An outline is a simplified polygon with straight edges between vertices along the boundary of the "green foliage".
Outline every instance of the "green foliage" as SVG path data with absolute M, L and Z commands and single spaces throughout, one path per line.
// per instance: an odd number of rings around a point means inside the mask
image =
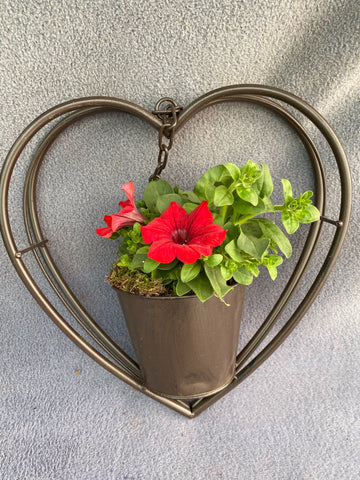
M 146 259 L 143 264 L 143 269 L 144 273 L 150 273 L 156 269 L 160 264 L 160 263 L 155 261 L 150 258 L 146 258 Z
M 202 302 L 204 302 L 208 299 L 214 294 L 214 290 L 210 283 L 210 282 L 207 276 L 203 271 L 202 273 L 188 283 L 189 286 Z
M 144 201 L 148 209 L 152 212 L 156 213 L 156 214 L 160 213 L 157 208 L 157 202 L 160 196 L 174 193 L 174 190 L 170 184 L 164 180 L 159 179 L 149 183 L 146 188 L 144 192 Z
M 223 258 L 223 255 L 219 254 L 213 254 L 211 255 L 205 259 L 205 262 L 208 266 L 213 267 L 217 266 L 218 265 L 222 262 Z
M 236 282 L 243 285 L 249 285 L 251 284 L 253 280 L 253 275 L 245 268 L 247 267 L 240 267 L 237 271 L 233 273 L 233 277 Z
M 263 163 L 261 163 L 262 170 L 263 174 L 263 180 L 262 187 L 260 193 L 260 197 L 263 198 L 270 198 L 271 195 L 273 191 L 273 183 L 271 175 L 269 169 L 267 165 Z
M 223 276 L 221 269 L 221 266 L 211 267 L 205 263 L 205 273 L 210 282 L 211 286 L 218 297 L 223 298 L 232 288 L 228 286 L 226 280 Z
M 300 223 L 310 223 L 319 220 L 320 214 L 316 207 L 312 206 L 311 198 L 313 194 L 311 191 L 307 191 L 296 198 L 293 198 L 292 190 L 290 182 L 286 179 L 282 179 L 284 200 L 284 205 L 282 208 L 282 222 L 288 234 L 293 234 L 298 228 Z
M 223 175 L 227 170 L 223 165 L 219 165 L 213 167 L 209 170 L 201 177 L 197 183 L 194 188 L 194 192 L 200 200 L 206 200 L 209 202 L 211 201 L 214 195 L 216 184 L 221 181 Z
M 191 287 L 187 284 L 183 282 L 180 280 L 178 280 L 175 285 L 175 292 L 177 296 L 183 296 L 190 292 L 191 292 Z
M 242 229 L 236 243 L 237 247 L 240 252 L 244 252 L 256 259 L 261 260 L 265 253 L 266 253 L 270 243 L 270 239 L 266 238 L 259 238 L 249 234 L 245 234 Z
M 214 193 L 214 205 L 217 206 L 232 205 L 234 201 L 234 199 L 232 193 L 230 192 L 229 191 L 225 185 L 220 185 L 215 188 Z
M 181 191 L 178 187 L 173 187 L 164 180 L 156 180 L 149 183 L 144 192 L 144 200 L 137 202 L 137 206 L 142 214 L 149 220 L 159 216 L 174 201 L 180 205 L 190 214 L 203 200 L 207 201 L 215 223 L 227 230 L 225 241 L 219 246 L 215 247 L 209 257 L 202 257 L 192 264 L 184 264 L 177 259 L 167 264 L 157 262 L 148 257 L 149 245 L 143 244 L 140 224 L 136 223 L 131 227 L 124 227 L 110 238 L 122 237 L 117 268 L 140 274 L 176 295 L 181 296 L 195 293 L 202 302 L 214 295 L 222 298 L 231 290 L 234 283 L 249 285 L 260 272 L 260 267 L 265 267 L 273 281 L 277 276 L 277 268 L 283 263 L 283 256 L 290 257 L 292 253 L 291 243 L 281 227 L 268 218 L 260 215 L 281 213 L 281 220 L 287 234 L 295 233 L 301 223 L 308 223 L 316 221 L 320 218 L 320 213 L 311 201 L 312 191 L 307 191 L 294 199 L 292 186 L 288 180 L 282 179 L 284 203 L 280 205 L 274 205 L 271 200 L 274 186 L 269 169 L 265 164 L 257 164 L 249 160 L 246 164 L 240 167 L 232 163 L 214 166 L 203 175 L 195 185 L 194 190 Z
M 264 236 L 272 241 L 276 245 L 277 245 L 287 258 L 291 257 L 292 251 L 292 247 L 290 242 L 286 236 L 278 226 L 272 221 L 265 218 L 260 218 L 256 219 L 253 219 L 249 221 L 257 224 L 260 228 Z
M 168 194 L 166 194 L 158 197 L 157 201 L 156 202 L 156 210 L 160 213 L 161 213 L 167 209 L 173 201 L 182 206 L 186 201 L 186 198 L 185 198 L 178 194 L 172 193 Z
M 181 269 L 181 271 L 180 278 L 183 283 L 187 283 L 196 278 L 197 276 L 200 272 L 202 267 L 200 262 L 196 261 L 195 263 L 191 264 L 184 264 Z

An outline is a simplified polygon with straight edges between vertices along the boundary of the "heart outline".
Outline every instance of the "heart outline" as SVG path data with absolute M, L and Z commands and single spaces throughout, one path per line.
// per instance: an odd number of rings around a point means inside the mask
M 221 392 L 197 401 L 189 406 L 180 401 L 166 399 L 144 388 L 136 374 L 136 361 L 127 372 L 129 357 L 120 348 L 125 360 L 125 371 L 121 370 L 95 349 L 62 318 L 39 289 L 27 269 L 13 239 L 7 209 L 7 195 L 12 171 L 22 151 L 33 136 L 44 126 L 52 120 L 66 113 L 75 112 L 58 123 L 45 138 L 38 150 L 30 166 L 26 183 L 24 206 L 28 203 L 34 205 L 34 194 L 38 169 L 31 170 L 37 161 L 39 166 L 52 141 L 46 144 L 46 140 L 57 127 L 59 132 L 84 115 L 106 110 L 119 110 L 139 116 L 158 130 L 162 123 L 151 113 L 139 106 L 127 101 L 110 97 L 88 97 L 67 102 L 56 106 L 41 115 L 30 124 L 18 138 L 9 153 L 2 171 L 0 183 L 2 203 L 1 214 L 1 230 L 8 253 L 19 275 L 37 301 L 64 333 L 87 354 L 107 369 L 130 385 L 183 414 L 191 418 L 197 415 L 236 386 L 248 376 L 278 348 L 301 319 L 319 293 L 333 266 L 342 246 L 350 216 L 351 194 L 351 184 L 350 173 L 345 153 L 335 133 L 321 115 L 305 102 L 294 95 L 272 87 L 251 85 L 235 85 L 218 89 L 208 93 L 197 99 L 180 113 L 175 133 L 193 116 L 206 107 L 224 101 L 247 101 L 264 104 L 275 109 L 286 118 L 293 117 L 284 109 L 267 97 L 286 102 L 308 117 L 320 130 L 330 145 L 338 165 L 342 188 L 340 216 L 337 222 L 329 221 L 325 216 L 322 220 L 335 223 L 337 227 L 329 253 L 315 281 L 310 288 L 309 294 L 302 302 L 294 314 L 280 331 L 254 359 L 243 367 L 244 362 L 248 359 L 255 344 L 245 352 L 239 352 L 237 375 L 232 383 Z M 35 224 L 35 248 L 52 259 L 46 245 L 40 243 L 44 241 L 35 210 L 29 210 L 25 216 L 28 222 L 29 243 L 33 242 L 31 231 Z M 321 224 L 310 227 L 308 248 L 306 243 L 303 249 L 308 256 L 305 262 L 306 267 L 300 271 L 300 276 L 304 273 L 321 232 Z M 306 144 L 309 148 L 315 164 L 320 161 L 320 170 L 315 175 L 318 180 L 318 187 L 324 183 L 324 174 L 320 157 L 316 158 L 316 149 L 300 124 L 298 132 L 302 132 Z M 269 322 L 265 321 L 260 329 L 260 336 L 264 338 L 278 318 L 279 313 Z M 66 285 L 59 271 L 57 280 Z M 288 298 L 280 308 L 285 308 Z M 75 296 L 75 303 L 82 308 Z M 33 250 L 39 260 L 38 251 Z M 96 332 L 102 335 L 101 329 Z

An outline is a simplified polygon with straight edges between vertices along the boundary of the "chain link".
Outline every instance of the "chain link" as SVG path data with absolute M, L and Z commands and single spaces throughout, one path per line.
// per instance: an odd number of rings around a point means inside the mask
M 174 101 L 174 100 L 168 97 L 164 97 L 157 102 L 155 109 L 152 113 L 156 115 L 161 119 L 163 123 L 159 131 L 159 137 L 158 141 L 159 149 L 158 161 L 157 166 L 154 172 L 149 178 L 149 182 L 160 178 L 161 173 L 167 165 L 167 163 L 169 152 L 173 145 L 174 135 L 175 128 L 177 124 L 177 115 L 183 108 Z M 165 108 L 159 108 L 164 104 L 165 104 Z M 168 139 L 167 143 L 165 139 Z

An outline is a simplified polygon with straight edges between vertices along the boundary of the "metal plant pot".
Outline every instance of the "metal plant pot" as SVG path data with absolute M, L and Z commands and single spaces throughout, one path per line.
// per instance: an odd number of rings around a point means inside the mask
M 219 391 L 231 382 L 235 374 L 235 364 L 245 290 L 244 286 L 238 285 L 226 295 L 225 300 L 228 306 L 214 296 L 202 304 L 195 295 L 180 297 L 146 297 L 135 295 L 116 289 L 139 364 L 147 388 L 166 397 L 180 399 L 188 399 L 202 397 Z

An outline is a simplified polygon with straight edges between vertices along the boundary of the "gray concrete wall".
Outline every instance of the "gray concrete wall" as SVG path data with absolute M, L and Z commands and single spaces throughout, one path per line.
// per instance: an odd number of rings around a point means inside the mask
M 359 337 L 359 138 L 360 18 L 358 1 L 209 1 L 186 2 L 164 1 L 2 1 L 0 5 L 1 56 L 0 65 L 1 104 L 0 151 L 2 162 L 16 137 L 33 119 L 52 106 L 73 98 L 97 95 L 120 97 L 152 110 L 160 97 L 169 95 L 185 106 L 208 91 L 225 85 L 251 83 L 271 85 L 292 92 L 310 103 L 330 122 L 342 141 L 352 169 L 355 187 L 353 218 L 343 252 L 320 296 L 290 338 L 253 376 L 197 419 L 189 421 L 128 387 L 92 361 L 64 336 L 38 306 L 16 274 L 2 244 L 0 263 L 1 300 L 0 373 L 0 479 L 255 479 L 357 479 L 359 472 Z M 120 185 L 132 179 L 139 198 L 157 161 L 157 133 L 142 121 L 123 113 L 106 113 L 85 119 L 65 131 L 49 150 L 40 171 L 37 199 L 40 219 L 51 252 L 61 272 L 95 320 L 130 354 L 132 349 L 116 297 L 103 280 L 116 253 L 116 245 L 97 236 L 94 229 L 102 226 L 104 213 L 114 213 L 122 196 Z M 178 133 L 163 177 L 183 188 L 192 188 L 197 178 L 212 165 L 229 161 L 240 164 L 250 159 L 270 164 L 278 188 L 282 177 L 288 177 L 300 192 L 313 186 L 311 168 L 301 142 L 281 118 L 255 105 L 234 104 L 213 106 L 197 115 Z M 262 322 L 296 262 L 297 254 L 282 267 L 277 281 L 270 285 L 265 272 L 248 290 L 240 344 L 244 345 Z M 20 249 L 28 245 L 22 221 L 21 188 L 31 155 L 42 134 L 32 141 L 14 170 L 9 207 L 16 243 Z M 329 182 L 329 217 L 337 219 L 339 198 L 336 166 L 325 143 L 315 128 L 304 121 L 323 155 Z M 328 226 L 319 253 L 296 298 L 275 331 L 281 327 L 315 275 L 333 228 Z M 30 253 L 27 264 L 46 293 L 50 292 Z M 303 245 L 306 227 L 292 239 L 294 247 Z M 55 306 L 66 315 L 62 306 L 54 299 Z

